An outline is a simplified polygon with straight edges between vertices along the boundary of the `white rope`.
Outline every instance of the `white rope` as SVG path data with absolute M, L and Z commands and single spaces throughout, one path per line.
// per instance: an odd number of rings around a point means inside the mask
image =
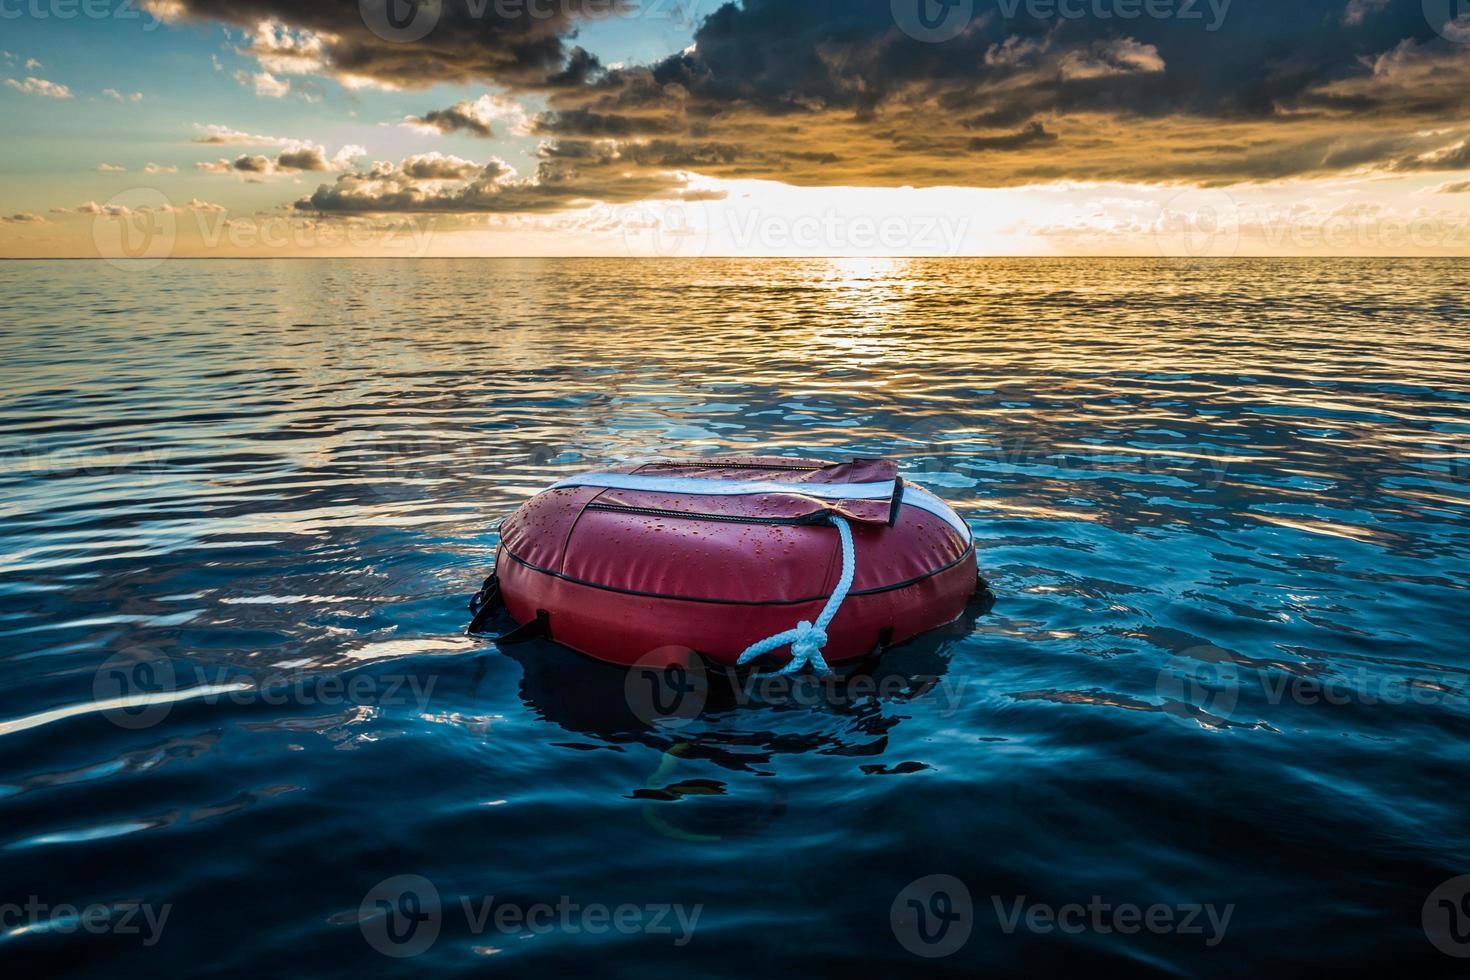
M 833 513 L 828 519 L 836 526 L 841 539 L 842 563 L 841 578 L 815 623 L 802 621 L 794 628 L 769 637 L 750 646 L 738 658 L 737 665 L 743 665 L 762 655 L 789 644 L 792 656 L 790 661 L 783 669 L 761 677 L 774 677 L 792 674 L 809 664 L 817 676 L 826 676 L 832 672 L 820 653 L 828 640 L 826 630 L 852 587 L 855 571 L 855 555 L 851 529 L 846 519 Z

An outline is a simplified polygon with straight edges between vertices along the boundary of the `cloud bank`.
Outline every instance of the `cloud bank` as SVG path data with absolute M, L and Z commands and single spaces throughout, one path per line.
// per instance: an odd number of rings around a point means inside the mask
M 574 43 L 577 29 L 598 16 L 627 16 L 631 7 L 595 0 L 537 4 L 441 0 L 404 22 L 376 22 L 374 0 L 305 5 L 284 0 L 166 0 L 171 19 L 222 21 L 244 29 L 241 48 L 277 86 L 293 75 L 321 75 L 351 88 L 423 89 L 436 83 L 497 85 L 510 95 L 459 101 L 404 120 L 421 131 L 492 138 L 521 129 L 543 137 L 535 175 L 509 178 L 494 159 L 452 178 L 420 176 L 407 161 L 346 173 L 297 205 L 321 211 L 537 211 L 680 194 L 691 175 L 775 180 L 797 185 L 1009 187 L 1062 181 L 1229 184 L 1346 174 L 1452 172 L 1470 169 L 1470 44 L 1454 44 L 1452 28 L 1430 22 L 1420 3 L 1373 0 L 1204 0 L 1101 0 L 1064 4 L 1018 0 L 973 3 L 973 14 L 937 38 L 900 15 L 903 0 L 747 0 L 718 7 L 697 29 L 693 46 L 649 65 L 609 67 Z M 515 118 L 513 98 L 533 94 L 549 105 L 535 119 Z M 261 159 L 283 171 L 281 158 L 241 157 L 228 168 L 258 175 Z

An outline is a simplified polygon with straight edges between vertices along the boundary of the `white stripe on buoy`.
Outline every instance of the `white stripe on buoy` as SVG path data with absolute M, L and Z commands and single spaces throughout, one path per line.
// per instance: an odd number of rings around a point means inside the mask
M 574 476 L 554 484 L 550 489 L 587 487 L 706 496 L 734 496 L 768 494 L 787 494 L 811 497 L 823 500 L 890 500 L 895 492 L 895 481 L 838 484 L 788 483 L 769 481 L 741 481 L 601 472 Z M 904 486 L 903 503 L 926 511 L 942 519 L 963 536 L 967 543 L 971 540 L 971 530 L 946 503 L 926 489 L 907 481 Z

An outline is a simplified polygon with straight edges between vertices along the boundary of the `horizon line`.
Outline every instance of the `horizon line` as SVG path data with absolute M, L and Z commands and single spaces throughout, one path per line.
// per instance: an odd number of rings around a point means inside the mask
M 1293 254 L 1264 254 L 1213 256 L 1067 253 L 1043 255 L 1023 254 L 902 255 L 847 255 L 835 254 L 789 255 L 772 254 L 754 255 L 653 256 L 590 254 L 526 255 L 445 255 L 423 256 L 363 255 L 210 255 L 155 257 L 114 257 L 63 255 L 43 256 L 0 256 L 0 262 L 73 261 L 121 264 L 146 263 L 156 265 L 172 262 L 212 261 L 317 261 L 340 260 L 363 261 L 452 261 L 475 260 L 500 261 L 590 259 L 680 262 L 723 259 L 738 260 L 934 260 L 944 261 L 977 259 L 1002 260 L 1030 259 L 1039 260 L 1099 259 L 1152 261 L 1163 260 L 1228 262 L 1267 259 L 1290 259 L 1308 261 L 1352 259 L 1373 260 L 1453 260 L 1470 258 L 1469 252 L 1437 255 L 1411 254 L 1386 254 L 1382 255 L 1337 253 L 1311 255 Z

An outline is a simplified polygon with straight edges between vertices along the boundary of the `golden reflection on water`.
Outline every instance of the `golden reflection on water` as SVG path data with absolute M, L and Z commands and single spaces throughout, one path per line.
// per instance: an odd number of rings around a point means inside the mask
M 1181 526 L 1234 535 L 1263 529 L 1384 549 L 1433 550 L 1438 544 L 1401 527 L 1464 507 L 1463 483 L 1433 479 L 1463 462 L 1470 340 L 1434 312 L 1459 292 L 1455 265 L 1379 263 L 836 259 L 815 260 L 177 263 L 145 281 L 108 268 L 53 294 L 38 288 L 33 308 L 6 329 L 17 357 L 0 368 L 25 452 L 7 457 L 7 517 L 47 513 L 61 473 L 73 505 L 143 518 L 169 499 L 191 502 L 143 533 L 127 519 L 56 537 L 57 516 L 5 541 L 2 559 L 27 570 L 84 566 L 99 553 L 156 559 L 177 551 L 334 540 L 356 533 L 429 532 L 481 542 L 493 521 L 557 478 L 600 464 L 663 456 L 757 453 L 899 457 L 909 478 L 936 488 L 977 524 L 1014 522 L 1100 552 L 1110 530 L 1161 536 Z M 331 589 L 277 588 L 267 595 L 334 595 Z M 123 310 L 125 314 L 78 318 L 76 308 Z M 70 317 L 75 328 L 59 333 L 46 325 Z

